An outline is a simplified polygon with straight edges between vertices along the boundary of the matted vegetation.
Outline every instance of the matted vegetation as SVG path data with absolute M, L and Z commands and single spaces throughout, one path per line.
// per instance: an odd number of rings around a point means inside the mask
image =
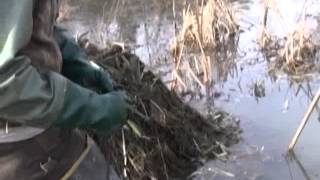
M 101 148 L 114 163 L 117 171 L 123 178 L 136 180 L 153 179 L 185 179 L 201 165 L 210 159 L 221 156 L 227 155 L 226 147 L 238 141 L 240 132 L 239 126 L 233 117 L 223 111 L 213 108 L 210 113 L 204 116 L 186 104 L 173 92 L 168 89 L 152 72 L 145 70 L 144 65 L 136 56 L 127 52 L 122 52 L 122 47 L 116 46 L 109 51 L 101 52 L 92 57 L 96 62 L 105 67 L 115 81 L 116 87 L 125 90 L 132 101 L 131 110 L 128 124 L 123 128 L 122 132 L 117 132 L 109 138 L 105 138 L 97 137 Z

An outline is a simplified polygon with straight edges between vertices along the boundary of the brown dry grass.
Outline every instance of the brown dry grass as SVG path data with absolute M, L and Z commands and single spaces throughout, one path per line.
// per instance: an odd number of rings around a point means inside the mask
M 223 0 L 206 0 L 208 1 L 201 0 L 189 5 L 184 9 L 182 17 L 183 22 L 181 29 L 176 37 L 171 49 L 172 55 L 174 59 L 175 67 L 173 77 L 175 80 L 172 85 L 172 89 L 176 89 L 178 85 L 183 85 L 181 89 L 185 89 L 187 86 L 185 80 L 179 76 L 180 74 L 189 75 L 184 78 L 189 77 L 189 80 L 194 82 L 204 91 L 204 89 L 212 84 L 212 62 L 214 58 L 211 57 L 212 50 L 217 50 L 222 46 L 226 46 L 228 40 L 234 38 L 239 32 L 239 27 L 235 19 L 235 12 L 230 4 Z M 188 51 L 192 50 L 199 51 L 198 56 L 194 56 L 191 58 L 184 57 L 184 55 L 189 56 Z
M 274 72 L 274 68 L 282 70 L 289 74 L 302 74 L 307 72 L 312 69 L 314 65 L 316 53 L 319 46 L 313 42 L 309 29 L 306 23 L 306 12 L 307 6 L 303 7 L 302 14 L 298 22 L 294 25 L 289 24 L 284 18 L 281 14 L 280 10 L 277 7 L 277 3 L 273 0 L 264 0 L 264 8 L 265 8 L 262 25 L 262 29 L 258 43 L 263 51 L 266 55 L 272 51 L 276 50 L 273 55 L 275 60 L 272 65 L 271 68 Z M 285 37 L 281 38 L 276 36 L 272 36 L 268 31 L 267 26 L 268 12 L 273 11 L 277 15 L 283 25 L 284 24 L 289 30 L 290 26 L 293 31 L 289 31 Z
M 284 45 L 280 52 L 280 57 L 279 58 L 286 67 L 285 67 L 288 71 L 293 73 L 296 74 L 300 72 L 300 71 L 304 69 L 306 70 L 310 68 L 309 66 L 312 66 L 313 59 L 315 58 L 316 53 L 317 49 L 317 45 L 312 41 L 311 36 L 308 32 L 306 32 L 305 18 L 301 19 L 303 20 L 300 20 L 299 24 L 296 30 L 291 33 L 288 34 Z
M 183 12 L 183 24 L 174 46 L 178 46 L 184 43 L 190 45 L 194 45 L 197 47 L 201 46 L 200 48 L 212 47 L 216 47 L 221 41 L 222 37 L 228 37 L 238 32 L 238 26 L 235 20 L 234 12 L 230 5 L 223 0 L 208 0 L 205 5 L 203 0 L 202 0 L 201 5 L 195 5 L 190 4 Z

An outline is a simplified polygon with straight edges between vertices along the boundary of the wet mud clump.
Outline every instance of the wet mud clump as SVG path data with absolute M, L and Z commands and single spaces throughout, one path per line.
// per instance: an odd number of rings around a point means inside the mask
M 115 82 L 115 86 L 119 89 L 125 90 L 131 100 L 131 104 L 128 123 L 122 129 L 113 133 L 111 137 L 106 138 L 100 137 L 96 138 L 102 150 L 106 155 L 114 164 L 116 171 L 125 179 L 143 180 L 154 179 L 186 179 L 200 166 L 208 160 L 226 154 L 226 147 L 238 142 L 240 131 L 239 124 L 232 116 L 221 110 L 215 109 L 207 115 L 202 115 L 181 100 L 174 92 L 170 91 L 162 81 L 150 71 L 146 70 L 144 64 L 140 61 L 138 57 L 128 52 L 123 52 L 122 48 L 116 46 L 109 50 L 95 54 L 92 58 L 96 62 L 105 68 L 111 75 Z

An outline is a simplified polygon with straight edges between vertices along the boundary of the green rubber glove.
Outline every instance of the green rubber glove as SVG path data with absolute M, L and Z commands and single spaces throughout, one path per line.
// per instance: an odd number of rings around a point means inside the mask
M 90 90 L 83 88 L 76 84 L 68 81 L 67 85 L 66 96 L 64 101 L 63 110 L 62 114 L 59 116 L 58 120 L 53 123 L 58 127 L 71 128 L 83 128 L 90 129 L 94 130 L 103 135 L 109 134 L 111 130 L 122 125 L 126 122 L 127 118 L 128 110 L 128 105 L 126 101 L 126 98 L 123 93 L 114 91 L 103 95 L 100 95 Z
M 102 93 L 106 93 L 112 91 L 113 89 L 112 81 L 109 75 L 101 69 L 95 67 L 89 63 L 87 55 L 83 49 L 71 38 L 67 38 L 64 34 L 63 29 L 56 27 L 55 32 L 56 38 L 60 46 L 63 58 L 63 63 L 62 74 L 69 79 L 78 84 L 84 87 L 100 91 Z

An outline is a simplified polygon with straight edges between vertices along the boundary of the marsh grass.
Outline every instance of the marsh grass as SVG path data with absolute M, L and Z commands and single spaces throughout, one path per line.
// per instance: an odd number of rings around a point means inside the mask
M 178 35 L 178 43 L 184 42 L 186 44 L 194 47 L 203 48 L 214 48 L 222 42 L 224 37 L 229 37 L 233 35 L 238 32 L 238 26 L 235 20 L 235 15 L 233 10 L 230 5 L 226 2 L 222 0 L 208 0 L 205 5 L 203 0 L 199 3 L 195 4 L 189 4 L 185 9 L 182 16 L 183 22 L 182 27 Z
M 271 0 L 264 0 L 264 12 L 260 37 L 259 38 L 258 43 L 260 46 L 262 51 L 268 58 L 272 57 L 273 61 L 272 60 L 270 71 L 280 70 L 292 75 L 303 74 L 308 72 L 314 69 L 316 61 L 316 56 L 319 46 L 313 40 L 311 35 L 310 30 L 306 22 L 307 17 L 306 14 L 307 6 L 304 6 L 300 17 L 297 23 L 293 25 L 289 23 L 285 20 L 277 6 L 276 2 Z M 278 37 L 269 33 L 267 27 L 268 13 L 271 12 L 275 13 L 282 24 L 286 27 L 287 33 L 284 37 Z M 290 31 L 289 28 L 294 30 Z
M 209 0 L 205 1 L 203 0 L 200 2 L 198 1 L 187 5 L 182 14 L 182 25 L 180 30 L 176 37 L 171 49 L 174 60 L 175 66 L 173 77 L 175 80 L 172 85 L 172 89 L 176 89 L 180 83 L 183 89 L 187 86 L 185 81 L 189 81 L 193 82 L 204 92 L 206 88 L 211 85 L 213 81 L 212 76 L 212 64 L 215 59 L 212 55 L 212 52 L 221 49 L 226 50 L 223 47 L 230 43 L 230 39 L 234 40 L 239 33 L 239 27 L 235 19 L 235 12 L 232 8 L 233 5 L 223 0 Z M 185 74 L 184 75 L 182 79 L 181 74 Z M 197 55 L 190 55 L 195 54 Z
M 279 63 L 283 65 L 286 71 L 295 74 L 303 72 L 309 70 L 313 65 L 317 50 L 319 46 L 315 44 L 312 40 L 311 35 L 306 31 L 305 18 L 304 18 L 302 19 L 301 19 L 297 27 L 297 29 L 287 35 L 283 48 L 280 50 Z

